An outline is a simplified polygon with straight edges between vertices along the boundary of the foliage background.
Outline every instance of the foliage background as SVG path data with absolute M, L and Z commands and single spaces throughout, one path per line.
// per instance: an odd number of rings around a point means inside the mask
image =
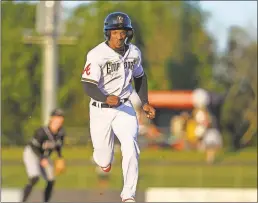
M 232 27 L 229 31 L 228 49 L 223 53 L 216 53 L 216 42 L 205 29 L 204 25 L 209 19 L 209 13 L 204 12 L 200 7 L 197 0 L 193 2 L 173 1 L 155 1 L 151 3 L 144 1 L 125 1 L 121 2 L 99 1 L 81 5 L 67 14 L 66 24 L 67 34 L 76 34 L 78 38 L 77 44 L 73 46 L 63 45 L 59 47 L 59 58 L 58 103 L 60 107 L 64 108 L 67 114 L 65 125 L 67 126 L 70 142 L 74 139 L 77 144 L 86 142 L 85 134 L 88 134 L 88 103 L 89 99 L 83 91 L 80 79 L 85 60 L 86 53 L 97 44 L 104 40 L 103 33 L 103 20 L 108 13 L 119 10 L 126 13 L 132 18 L 135 34 L 133 42 L 142 50 L 144 67 L 149 79 L 149 90 L 189 90 L 199 87 L 220 93 L 229 92 L 223 107 L 223 125 L 227 131 L 242 124 L 244 120 L 249 120 L 252 124 L 252 132 L 258 131 L 256 125 L 257 117 L 257 44 L 242 27 Z M 29 45 L 23 43 L 24 32 L 30 28 L 34 33 L 36 4 L 20 3 L 14 3 L 14 1 L 1 2 L 2 10 L 2 78 L 1 82 L 2 98 L 2 143 L 23 145 L 32 134 L 35 128 L 41 124 L 40 116 L 41 110 L 40 101 L 42 66 L 42 51 L 39 45 Z

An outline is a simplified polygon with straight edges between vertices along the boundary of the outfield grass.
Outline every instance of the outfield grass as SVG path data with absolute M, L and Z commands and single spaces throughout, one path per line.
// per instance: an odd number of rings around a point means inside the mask
M 150 161 L 162 160 L 171 161 L 204 161 L 204 153 L 200 152 L 184 151 L 181 152 L 169 150 L 163 150 L 145 149 L 141 150 L 140 159 Z M 218 155 L 224 158 L 222 159 L 227 162 L 228 161 L 232 162 L 233 161 L 252 161 L 257 162 L 257 149 L 247 149 L 249 150 L 242 151 L 235 153 L 230 153 L 222 151 Z M 66 160 L 88 160 L 92 155 L 92 149 L 89 147 L 70 147 L 63 149 L 63 153 Z M 22 160 L 23 148 L 17 148 L 19 147 L 13 148 L 1 148 L 1 158 L 3 161 L 8 160 Z M 120 152 L 116 153 L 116 157 L 121 157 Z
M 148 187 L 250 187 L 254 188 L 257 187 L 257 169 L 256 165 L 248 165 L 247 162 L 257 163 L 257 153 L 254 151 L 245 151 L 238 153 L 219 154 L 223 158 L 220 164 L 211 166 L 203 165 L 191 164 L 193 162 L 200 162 L 204 161 L 204 154 L 197 152 L 175 152 L 167 150 L 158 151 L 148 150 L 142 150 L 140 161 L 139 189 L 144 189 Z M 99 187 L 95 164 L 87 164 L 91 156 L 91 149 L 87 148 L 68 148 L 64 150 L 64 155 L 68 161 L 75 160 L 81 160 L 81 165 L 72 164 L 72 162 L 67 163 L 67 172 L 57 178 L 57 188 L 68 189 L 68 188 L 79 189 L 93 189 Z M 2 149 L 2 187 L 22 187 L 27 180 L 23 164 L 12 165 L 4 164 L 7 160 L 21 160 L 22 156 L 22 148 Z M 121 154 L 117 153 L 114 164 L 110 173 L 110 189 L 120 189 L 122 185 L 122 173 L 120 165 Z M 165 160 L 172 163 L 167 165 L 158 165 L 160 160 Z M 189 164 L 173 164 L 172 162 L 176 163 L 181 161 L 189 162 Z M 41 181 L 38 187 L 42 188 L 45 182 Z M 140 163 L 147 163 L 144 161 L 153 161 L 145 165 Z M 233 165 L 229 165 L 233 162 L 238 162 Z

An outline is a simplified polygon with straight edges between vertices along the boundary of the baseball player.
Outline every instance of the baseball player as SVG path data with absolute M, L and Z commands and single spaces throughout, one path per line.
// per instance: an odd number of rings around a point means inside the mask
M 141 52 L 136 46 L 130 43 L 133 37 L 133 29 L 130 18 L 127 14 L 120 12 L 115 12 L 110 14 L 105 18 L 104 25 L 104 35 L 106 40 L 88 52 L 85 66 L 82 75 L 82 82 L 87 95 L 91 97 L 90 106 L 90 132 L 94 150 L 93 157 L 97 165 L 101 167 L 103 171 L 110 172 L 114 149 L 114 135 L 116 135 L 121 145 L 121 149 L 123 158 L 122 163 L 122 168 L 124 183 L 121 196 L 123 202 L 135 202 L 135 195 L 138 178 L 138 156 L 140 151 L 137 143 L 138 125 L 136 114 L 129 98 L 133 90 L 132 83 L 134 79 L 135 89 L 141 100 L 143 109 L 146 113 L 148 118 L 153 119 L 155 116 L 155 110 L 148 102 L 148 96 L 147 79 L 141 64 Z
M 65 134 L 64 130 L 62 126 L 64 121 L 64 112 L 60 109 L 55 109 L 51 114 L 50 120 L 48 126 L 43 126 L 37 129 L 33 137 L 30 141 L 25 147 L 23 154 L 23 159 L 29 180 L 28 184 L 25 187 L 23 193 L 22 202 L 26 202 L 33 188 L 38 181 L 41 174 L 47 183 L 44 194 L 44 202 L 48 202 L 51 196 L 54 184 L 55 179 L 55 175 L 54 173 L 57 166 L 60 173 L 64 168 L 64 162 L 62 156 L 62 148 L 64 140 Z M 50 156 L 53 150 L 57 151 L 58 159 L 55 163 L 57 165 L 54 165 L 50 158 Z

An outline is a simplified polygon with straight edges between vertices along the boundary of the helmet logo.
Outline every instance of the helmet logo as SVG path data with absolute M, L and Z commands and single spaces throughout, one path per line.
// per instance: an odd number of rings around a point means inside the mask
M 124 20 L 125 19 L 121 16 L 117 16 L 117 20 L 118 24 L 122 24 Z

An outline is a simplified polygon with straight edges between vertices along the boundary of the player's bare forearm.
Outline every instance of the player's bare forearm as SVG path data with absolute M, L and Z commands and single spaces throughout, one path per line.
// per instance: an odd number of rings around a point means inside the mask
M 135 89 L 137 93 L 138 94 L 143 106 L 146 104 L 148 104 L 148 88 L 147 77 L 145 73 L 143 76 L 138 78 L 134 78 Z
M 87 95 L 97 101 L 104 102 L 106 101 L 107 97 L 107 96 L 103 94 L 97 86 L 98 85 L 96 85 L 92 83 L 87 82 L 83 82 L 83 86 L 85 91 Z

